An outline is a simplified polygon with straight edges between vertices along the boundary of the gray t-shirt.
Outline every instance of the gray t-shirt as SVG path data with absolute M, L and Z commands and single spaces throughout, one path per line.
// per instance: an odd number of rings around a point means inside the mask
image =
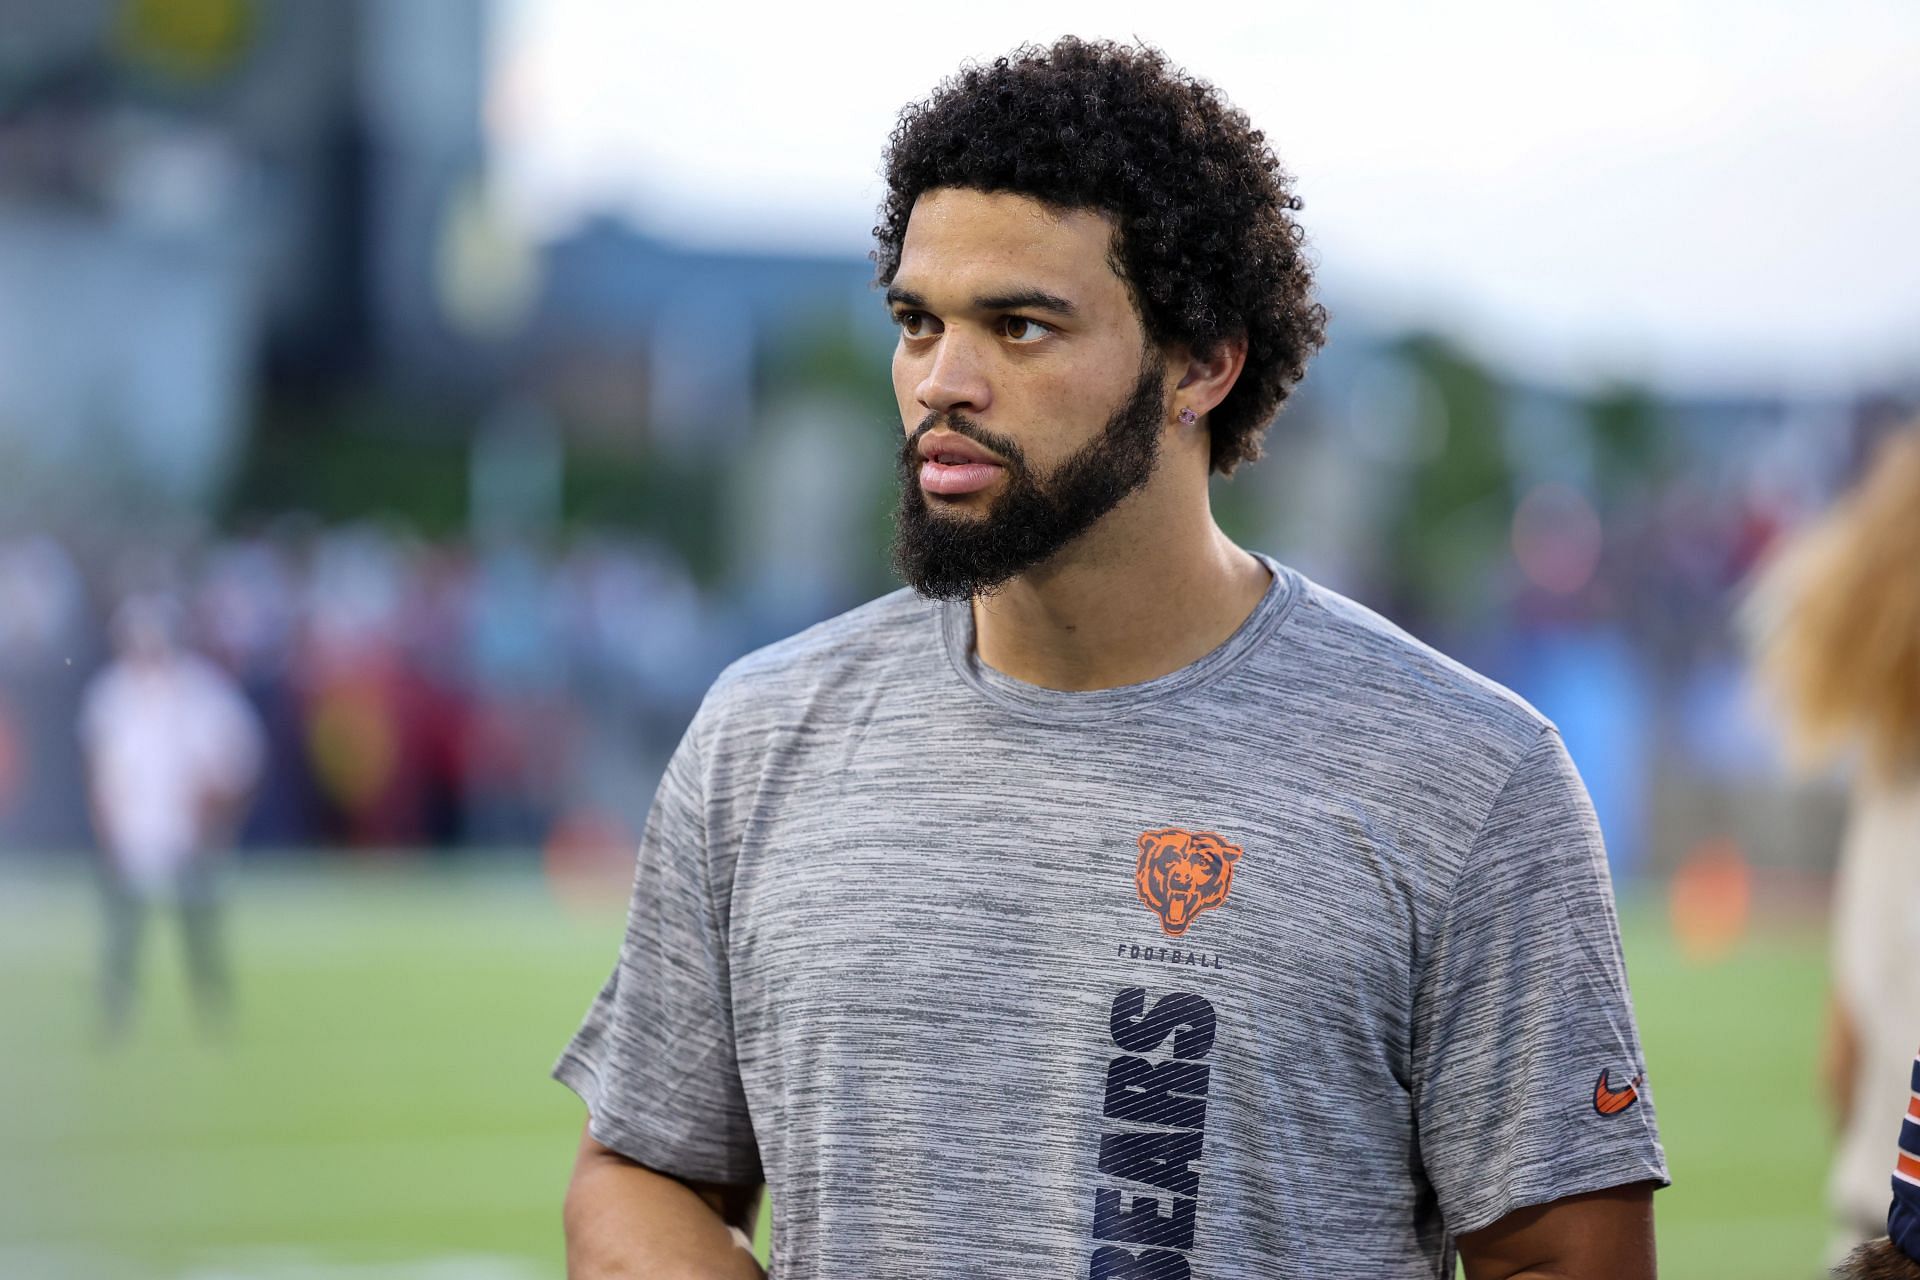
M 1451 1240 L 1523 1206 L 1666 1175 L 1627 989 L 1603 848 L 1588 799 L 1555 729 L 1529 706 L 1353 603 L 1263 556 L 1275 580 L 1236 634 L 1193 665 L 1145 683 L 1077 694 L 1023 684 L 977 661 L 970 608 L 896 592 L 738 660 L 714 684 L 665 773 L 643 838 L 626 937 L 616 967 L 553 1073 L 588 1102 L 593 1136 L 644 1165 L 693 1181 L 769 1184 L 780 1280 L 904 1277 L 1450 1277 Z

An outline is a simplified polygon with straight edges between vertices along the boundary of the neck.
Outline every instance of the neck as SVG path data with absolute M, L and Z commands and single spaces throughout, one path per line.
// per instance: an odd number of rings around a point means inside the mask
M 1169 511 L 1129 500 L 1066 551 L 1015 579 L 990 597 L 974 597 L 972 607 L 978 656 L 988 666 L 1025 683 L 1066 691 L 1087 691 L 1143 682 L 1177 671 L 1212 652 L 1240 627 L 1266 592 L 1272 576 L 1258 559 L 1234 544 L 1214 522 L 1205 501 Z

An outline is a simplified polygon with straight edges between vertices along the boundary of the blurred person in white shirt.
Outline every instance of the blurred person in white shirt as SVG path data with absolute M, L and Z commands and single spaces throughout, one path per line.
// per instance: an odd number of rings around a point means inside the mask
M 1803 766 L 1840 760 L 1852 775 L 1848 822 L 1838 859 L 1833 902 L 1830 1000 L 1823 1052 L 1823 1073 L 1839 1133 L 1828 1185 L 1833 1256 L 1887 1231 L 1889 1149 L 1885 1118 L 1910 1104 L 1911 1045 L 1920 1023 L 1920 420 L 1888 436 L 1862 481 L 1818 521 L 1792 538 L 1763 573 L 1749 608 L 1759 638 L 1758 672 L 1785 712 L 1789 746 Z
M 179 913 L 196 1010 L 205 1032 L 224 1030 L 230 1008 L 230 983 L 219 937 L 215 859 L 231 844 L 260 771 L 264 752 L 262 725 L 239 688 L 219 667 L 181 646 L 179 613 L 172 601 L 154 594 L 127 598 L 114 613 L 112 631 L 117 657 L 91 680 L 82 701 L 79 728 L 88 763 L 90 808 L 100 849 L 107 931 L 102 993 L 105 1038 L 124 1036 L 132 1013 L 141 935 L 149 906 L 170 906 Z

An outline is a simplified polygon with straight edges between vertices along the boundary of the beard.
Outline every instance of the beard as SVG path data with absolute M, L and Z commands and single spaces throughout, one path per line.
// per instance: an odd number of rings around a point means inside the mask
M 1086 531 L 1146 482 L 1157 464 L 1166 400 L 1157 354 L 1149 346 L 1130 396 L 1111 416 L 1099 434 L 1040 481 L 1015 442 L 960 415 L 930 414 L 904 443 L 899 457 L 900 501 L 896 511 L 892 563 L 896 574 L 924 598 L 954 600 L 991 595 L 1019 574 L 1046 561 Z M 918 482 L 920 440 L 941 425 L 993 451 L 1005 464 L 1004 489 L 983 515 L 937 510 Z

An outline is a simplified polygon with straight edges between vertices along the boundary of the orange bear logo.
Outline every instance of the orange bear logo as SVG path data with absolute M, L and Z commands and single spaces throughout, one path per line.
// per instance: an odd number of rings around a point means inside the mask
M 1138 838 L 1139 854 L 1136 871 L 1136 886 L 1140 900 L 1158 915 L 1166 935 L 1182 936 L 1198 914 L 1225 902 L 1231 887 L 1234 864 L 1244 851 L 1211 832 L 1190 832 L 1176 827 L 1143 832 Z

